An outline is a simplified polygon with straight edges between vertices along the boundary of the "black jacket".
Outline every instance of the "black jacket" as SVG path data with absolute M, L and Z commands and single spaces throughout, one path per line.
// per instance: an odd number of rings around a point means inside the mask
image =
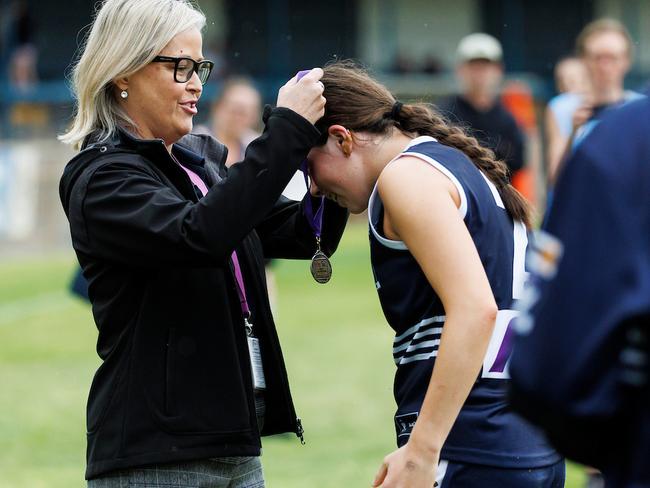
M 90 145 L 66 165 L 61 181 L 60 194 L 70 225 L 73 245 L 88 283 L 93 313 L 99 332 L 97 351 L 103 361 L 92 382 L 87 411 L 87 479 L 115 469 L 151 464 L 233 455 L 247 456 L 260 454 L 260 434 L 257 426 L 246 337 L 230 259 L 233 249 L 237 250 L 263 358 L 267 386 L 264 436 L 290 431 L 302 436 L 302 428 L 293 406 L 283 359 L 267 296 L 263 258 L 310 258 L 315 251 L 315 237 L 302 213 L 302 204 L 279 198 L 282 191 L 320 134 L 312 124 L 288 109 L 278 108 L 266 115 L 266 131 L 248 147 L 244 161 L 225 172 L 226 149 L 209 136 L 187 136 L 172 148 L 175 157 L 207 180 L 210 192 L 200 200 L 186 173 L 173 161 L 161 140 L 137 140 L 121 130 L 113 140 Z M 335 249 L 345 226 L 348 212 L 327 201 L 324 216 L 322 249 L 330 255 Z

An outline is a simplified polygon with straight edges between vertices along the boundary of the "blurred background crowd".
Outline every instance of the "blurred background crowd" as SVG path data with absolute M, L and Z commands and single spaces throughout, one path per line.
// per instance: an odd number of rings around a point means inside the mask
M 548 189 L 569 143 L 578 135 L 578 130 L 604 107 L 643 93 L 650 68 L 650 4 L 643 0 L 578 0 L 570 3 L 557 0 L 439 0 L 298 2 L 293 0 L 199 0 L 209 22 L 205 35 L 204 54 L 217 65 L 203 96 L 196 130 L 212 132 L 230 148 L 230 160 L 235 161 L 259 128 L 261 104 L 270 103 L 279 86 L 298 70 L 321 65 L 335 58 L 356 58 L 373 70 L 403 100 L 426 100 L 436 103 L 446 116 L 470 129 L 475 136 L 509 164 L 515 184 L 543 213 Z M 63 9 L 60 3 L 31 0 L 0 0 L 0 240 L 6 250 L 13 247 L 65 245 L 67 232 L 56 202 L 55 182 L 70 151 L 54 140 L 70 120 L 72 101 L 66 77 L 96 2 L 89 0 L 70 0 Z M 597 19 L 603 19 L 585 33 L 585 26 Z M 488 34 L 464 38 L 477 31 Z

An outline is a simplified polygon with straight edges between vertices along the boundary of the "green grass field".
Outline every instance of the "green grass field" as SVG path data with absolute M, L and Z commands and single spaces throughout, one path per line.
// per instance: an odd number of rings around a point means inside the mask
M 365 487 L 369 485 L 383 456 L 394 448 L 393 423 L 391 334 L 381 314 L 370 271 L 365 225 L 350 226 L 333 261 L 334 275 L 329 285 L 318 285 L 311 279 L 306 262 L 279 262 L 275 267 L 279 293 L 276 317 L 286 357 L 296 407 L 305 427 L 306 446 L 302 446 L 294 435 L 265 439 L 263 458 L 269 488 Z M 96 330 L 87 305 L 69 295 L 66 289 L 74 268 L 75 257 L 72 253 L 0 263 L 0 488 L 70 488 L 86 486 L 83 480 L 85 460 L 85 404 L 87 392 L 98 361 L 94 351 Z M 567 487 L 581 487 L 583 478 L 580 469 L 569 467 Z

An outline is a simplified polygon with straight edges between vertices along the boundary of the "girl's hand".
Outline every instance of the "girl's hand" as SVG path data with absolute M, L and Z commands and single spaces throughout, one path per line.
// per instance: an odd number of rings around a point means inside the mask
M 418 447 L 416 443 L 409 441 L 406 445 L 386 456 L 373 482 L 372 486 L 376 488 L 430 488 L 434 487 L 437 466 L 439 461 L 439 453 L 432 454 L 431 451 Z

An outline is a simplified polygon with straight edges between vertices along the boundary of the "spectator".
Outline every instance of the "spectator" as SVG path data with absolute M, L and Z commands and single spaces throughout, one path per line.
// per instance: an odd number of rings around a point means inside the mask
M 261 116 L 261 95 L 250 80 L 243 78 L 233 78 L 225 82 L 221 95 L 215 101 L 212 107 L 212 118 L 211 129 L 213 135 L 228 148 L 228 153 L 226 165 L 229 166 L 243 159 L 246 146 L 259 135 L 259 123 Z
M 555 159 L 549 159 L 549 181 L 553 184 L 557 178 L 562 156 L 573 141 L 577 142 L 591 130 L 605 109 L 641 97 L 638 93 L 624 90 L 624 79 L 630 68 L 633 57 L 633 45 L 630 35 L 623 24 L 613 19 L 599 19 L 588 24 L 580 33 L 576 42 L 577 53 L 584 62 L 588 72 L 590 89 L 587 94 L 573 94 L 575 109 L 572 114 L 570 132 L 566 126 L 558 136 L 549 140 L 549 146 Z
M 573 115 L 580 105 L 582 96 L 587 96 L 590 88 L 589 76 L 585 64 L 581 58 L 574 56 L 570 56 L 562 59 L 557 63 L 554 70 L 556 87 L 559 94 L 550 100 L 545 112 L 545 127 L 547 142 L 547 168 L 549 175 L 552 168 L 557 168 L 558 164 L 566 150 L 567 140 L 571 133 L 573 125 Z
M 502 160 L 507 164 L 511 175 L 524 167 L 524 141 L 523 136 L 514 118 L 501 103 L 499 94 L 504 72 L 502 47 L 497 39 L 485 33 L 475 33 L 462 38 L 457 50 L 458 63 L 456 73 L 461 83 L 461 93 L 443 101 L 439 106 L 442 113 L 449 117 L 451 121 L 461 125 L 484 146 L 494 151 L 497 159 Z
M 34 42 L 34 24 L 27 3 L 23 1 L 14 2 L 12 15 L 9 28 L 10 45 L 9 64 L 9 80 L 16 88 L 25 89 L 29 87 L 37 81 L 37 52 Z
M 583 93 L 587 91 L 589 87 L 589 79 L 585 64 L 581 58 L 574 56 L 568 56 L 561 59 L 556 65 L 554 71 L 555 82 L 558 93 Z

